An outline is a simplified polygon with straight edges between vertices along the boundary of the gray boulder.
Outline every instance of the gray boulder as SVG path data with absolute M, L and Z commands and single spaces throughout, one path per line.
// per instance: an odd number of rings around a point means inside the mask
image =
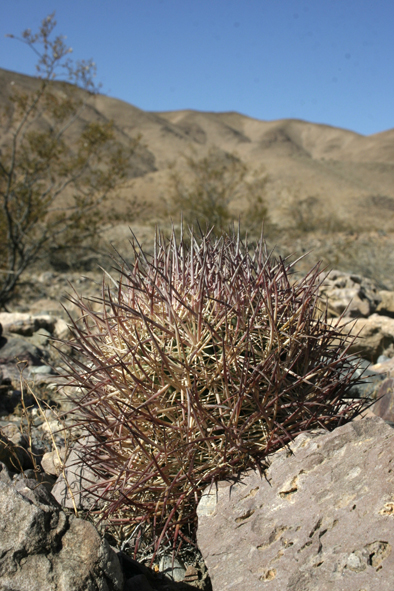
M 218 488 L 207 489 L 198 506 L 198 544 L 206 563 L 214 591 L 241 590 L 255 591 L 267 588 L 271 591 L 330 591 L 334 590 L 359 591 L 392 591 L 394 567 L 394 530 L 393 525 L 394 507 L 393 484 L 394 430 L 381 419 L 376 416 L 347 424 L 330 433 L 322 430 L 299 435 L 288 449 L 282 449 L 271 457 L 271 466 L 262 476 L 253 471 L 244 474 L 237 483 L 219 483 Z
M 38 486 L 35 480 L 20 480 L 14 484 L 7 478 L 6 469 L 3 465 L 0 475 L 0 591 L 89 591 L 123 591 L 123 576 L 118 558 L 107 542 L 101 539 L 97 531 L 91 523 L 72 517 L 67 517 L 53 498 L 43 486 Z

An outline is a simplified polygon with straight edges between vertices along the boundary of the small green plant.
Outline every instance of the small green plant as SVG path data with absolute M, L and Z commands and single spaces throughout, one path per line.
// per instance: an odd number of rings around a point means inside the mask
M 93 443 L 85 447 L 82 459 L 100 478 L 89 490 L 106 503 L 101 518 L 123 527 L 133 539 L 136 552 L 142 540 L 150 540 L 153 556 L 163 541 L 172 541 L 174 550 L 185 540 L 195 539 L 196 507 L 204 488 L 222 479 L 234 478 L 245 469 L 264 469 L 269 454 L 288 443 L 301 432 L 318 426 L 330 430 L 354 418 L 363 409 L 364 401 L 350 398 L 349 389 L 355 381 L 355 367 L 347 351 L 353 339 L 330 324 L 318 307 L 318 293 L 321 277 L 318 265 L 302 280 L 291 282 L 292 265 L 269 255 L 262 237 L 252 251 L 235 235 L 225 235 L 217 240 L 209 233 L 197 239 L 192 233 L 189 241 L 157 238 L 153 255 L 149 258 L 135 242 L 135 263 L 118 269 L 121 277 L 106 287 L 103 282 L 102 296 L 92 303 L 77 295 L 71 299 L 82 312 L 81 320 L 74 322 L 75 340 L 72 344 L 80 359 L 74 364 L 70 362 L 69 384 L 83 389 L 83 396 L 75 396 L 77 420 L 91 434 Z

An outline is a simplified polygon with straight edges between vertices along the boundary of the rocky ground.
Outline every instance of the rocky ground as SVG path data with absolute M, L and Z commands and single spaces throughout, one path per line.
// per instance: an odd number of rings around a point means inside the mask
M 162 553 L 151 568 L 141 560 L 137 561 L 128 554 L 129 548 L 113 536 L 101 537 L 91 523 L 75 516 L 73 508 L 75 502 L 81 514 L 87 509 L 78 493 L 81 483 L 89 476 L 72 466 L 76 440 L 85 435 L 80 431 L 68 432 L 70 403 L 62 374 L 61 350 L 71 353 L 64 343 L 55 350 L 56 339 L 68 340 L 69 332 L 68 324 L 76 309 L 63 293 L 72 293 L 71 284 L 89 298 L 97 296 L 102 276 L 89 272 L 84 275 L 43 272 L 31 278 L 20 290 L 11 311 L 0 313 L 2 332 L 0 337 L 0 511 L 2 518 L 0 529 L 0 590 L 47 589 L 126 589 L 130 591 L 143 591 L 197 588 L 218 591 L 229 589 L 260 589 L 264 581 L 277 580 L 275 589 L 322 590 L 334 583 L 328 570 L 317 587 L 319 579 L 312 569 L 294 585 L 285 573 L 298 571 L 297 554 L 290 554 L 283 572 L 274 565 L 275 557 L 267 554 L 265 571 L 256 570 L 256 583 L 246 585 L 241 563 L 235 570 L 218 562 L 222 551 L 233 566 L 247 548 L 244 542 L 237 559 L 232 557 L 228 544 L 220 533 L 224 527 L 217 515 L 229 510 L 212 508 L 216 520 L 213 530 L 202 517 L 198 535 L 200 552 L 189 549 L 172 564 L 169 554 Z M 352 348 L 366 381 L 358 387 L 358 394 L 369 399 L 372 405 L 366 414 L 380 417 L 383 425 L 394 425 L 393 391 L 394 385 L 394 293 L 361 276 L 331 270 L 321 288 L 322 298 L 326 300 L 332 322 L 342 314 L 343 331 L 350 330 L 349 320 L 354 325 L 353 330 L 362 332 Z M 347 577 L 349 572 L 361 573 L 355 589 L 385 589 L 383 582 L 393 541 L 370 540 L 370 555 L 351 549 L 354 542 L 350 536 L 345 550 L 350 557 L 342 565 L 342 575 Z M 250 523 L 238 515 L 240 501 L 234 496 L 234 530 L 230 517 L 226 518 L 226 540 L 239 536 L 239 523 Z M 273 538 L 286 547 L 283 531 L 297 531 L 296 524 L 287 525 L 287 517 L 283 513 L 281 523 L 270 522 Z M 387 508 L 392 502 L 389 487 L 380 500 Z M 367 435 L 365 429 L 356 437 L 378 439 L 371 426 Z M 64 480 L 64 470 L 75 496 L 72 502 Z M 391 445 L 394 441 L 387 426 L 385 445 Z M 299 526 L 307 529 L 313 525 L 312 518 Z M 82 540 L 90 539 L 89 557 Z M 315 552 L 306 563 L 316 562 L 319 552 Z M 272 499 L 264 502 L 275 506 L 275 493 L 271 491 Z M 366 516 L 372 528 L 378 527 L 371 516 Z M 386 478 L 384 468 L 374 478 Z M 309 459 L 300 458 L 300 471 Z M 346 465 L 335 470 L 351 470 L 352 466 Z M 370 489 L 363 474 L 359 479 Z M 70 567 L 76 557 L 77 568 Z M 252 547 L 264 547 L 253 541 Z M 334 557 L 330 569 L 336 569 Z M 321 523 L 316 531 L 323 532 Z M 233 583 L 239 574 L 239 584 Z M 219 528 L 213 539 L 212 532 Z
M 328 433 L 320 430 L 301 434 L 291 443 L 289 449 L 282 449 L 271 457 L 270 465 L 263 478 L 253 471 L 243 475 L 238 483 L 220 482 L 217 490 L 206 490 L 198 507 L 198 543 L 206 562 L 214 590 L 226 591 L 231 589 L 257 591 L 267 588 L 274 591 L 329 591 L 333 590 L 360 591 L 390 591 L 393 587 L 392 573 L 394 568 L 393 493 L 394 476 L 393 472 L 394 430 L 378 416 L 351 422 Z

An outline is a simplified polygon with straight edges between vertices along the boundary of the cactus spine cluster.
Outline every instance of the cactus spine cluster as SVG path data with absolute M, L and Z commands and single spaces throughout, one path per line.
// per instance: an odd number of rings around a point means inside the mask
M 134 262 L 119 269 L 119 278 L 104 288 L 95 307 L 79 295 L 73 300 L 83 314 L 74 325 L 74 349 L 79 353 L 79 361 L 71 365 L 70 384 L 83 388 L 83 395 L 76 397 L 78 421 L 83 423 L 91 435 L 82 459 L 98 475 L 98 482 L 89 490 L 105 502 L 103 517 L 134 532 L 136 547 L 148 532 L 154 553 L 165 539 L 177 544 L 194 537 L 196 521 L 196 507 L 204 487 L 221 479 L 232 478 L 245 469 L 263 469 L 269 455 L 305 430 L 322 427 L 330 430 L 356 417 L 365 402 L 349 398 L 349 391 L 354 379 L 354 367 L 348 354 L 352 337 L 342 335 L 338 327 L 331 325 L 319 307 L 320 270 L 317 266 L 301 280 L 292 281 L 292 264 L 269 255 L 263 237 L 253 249 L 232 234 L 216 239 L 209 232 L 198 239 L 191 233 L 190 240 L 157 238 L 153 256 L 149 257 L 136 245 Z

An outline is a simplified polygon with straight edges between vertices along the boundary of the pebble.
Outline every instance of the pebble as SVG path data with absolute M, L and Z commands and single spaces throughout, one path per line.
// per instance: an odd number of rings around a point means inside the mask
M 51 366 L 45 365 L 42 365 L 38 366 L 34 366 L 30 367 L 30 373 L 34 375 L 35 374 L 53 375 L 54 372 Z
M 161 572 L 174 581 L 177 582 L 184 580 L 186 572 L 186 570 L 177 558 L 173 559 L 172 555 L 164 555 L 160 560 L 159 567 L 159 571 Z

